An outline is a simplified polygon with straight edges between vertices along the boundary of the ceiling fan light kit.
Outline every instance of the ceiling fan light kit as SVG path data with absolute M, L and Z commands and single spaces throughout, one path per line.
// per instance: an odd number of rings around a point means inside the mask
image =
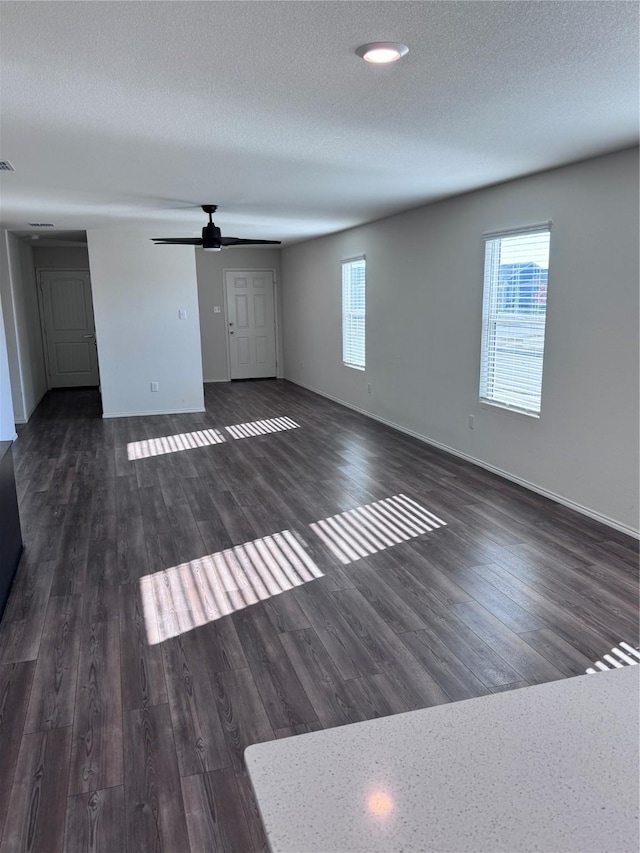
M 409 47 L 401 43 L 385 42 L 366 43 L 357 48 L 355 52 L 360 57 L 366 61 L 373 64 L 386 64 L 397 61 L 409 52 Z
M 204 251 L 215 252 L 220 251 L 224 247 L 243 245 L 280 245 L 281 241 L 247 239 L 231 237 L 223 237 L 220 230 L 212 220 L 212 215 L 217 209 L 217 205 L 208 204 L 202 205 L 202 209 L 209 217 L 209 223 L 202 228 L 202 238 L 151 238 L 155 245 L 183 245 L 200 246 Z

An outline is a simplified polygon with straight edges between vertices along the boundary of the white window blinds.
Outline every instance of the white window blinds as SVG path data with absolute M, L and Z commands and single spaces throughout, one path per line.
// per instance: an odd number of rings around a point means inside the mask
M 549 224 L 520 231 L 486 236 L 480 390 L 481 400 L 536 416 L 540 414 L 541 402 L 550 238 Z
M 342 316 L 343 338 L 343 363 L 350 367 L 365 370 L 365 312 L 366 266 L 365 257 L 342 261 Z

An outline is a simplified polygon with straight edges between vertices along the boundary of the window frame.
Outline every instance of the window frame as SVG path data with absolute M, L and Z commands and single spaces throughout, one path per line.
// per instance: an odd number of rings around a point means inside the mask
M 547 299 L 545 294 L 544 311 L 538 321 L 541 331 L 542 340 L 540 355 L 541 359 L 539 391 L 537 408 L 519 405 L 499 396 L 492 396 L 495 392 L 491 385 L 492 372 L 489 366 L 492 356 L 495 362 L 497 325 L 501 318 L 503 324 L 520 323 L 530 327 L 535 325 L 534 315 L 525 313 L 521 320 L 514 311 L 509 318 L 509 313 L 504 310 L 502 319 L 498 309 L 494 307 L 497 299 L 499 282 L 497 270 L 500 266 L 500 241 L 505 238 L 526 237 L 542 234 L 548 234 L 549 245 L 547 261 L 547 287 L 549 277 L 552 221 L 548 221 L 518 228 L 483 233 L 484 259 L 482 315 L 482 325 L 480 365 L 479 399 L 482 404 L 536 419 L 540 419 L 542 412 L 542 394 L 544 375 L 545 341 L 547 313 Z M 493 256 L 489 245 L 492 241 L 497 243 L 497 258 Z M 492 323 L 495 329 L 491 333 Z
M 362 254 L 357 256 L 341 260 L 341 311 L 342 333 L 342 365 L 355 370 L 366 371 L 366 256 Z M 350 307 L 346 307 L 346 288 L 347 282 L 345 278 L 346 269 L 361 261 L 364 265 L 364 281 L 363 285 L 364 295 L 362 309 L 354 308 L 352 299 L 350 299 Z M 348 330 L 348 321 L 353 318 L 362 320 L 362 363 L 355 362 L 347 359 L 349 347 L 348 341 L 353 339 Z M 361 314 L 361 319 L 356 315 Z

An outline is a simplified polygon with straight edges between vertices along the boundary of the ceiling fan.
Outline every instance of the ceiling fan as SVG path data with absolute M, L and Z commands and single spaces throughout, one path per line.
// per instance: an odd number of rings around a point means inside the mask
M 202 228 L 202 238 L 152 238 L 155 245 L 185 245 L 202 246 L 204 251 L 219 251 L 224 247 L 244 245 L 280 244 L 282 241 L 266 240 L 258 240 L 230 237 L 222 237 L 220 228 L 216 226 L 212 220 L 212 215 L 217 209 L 217 205 L 208 205 L 202 205 L 202 209 L 209 217 L 209 223 Z

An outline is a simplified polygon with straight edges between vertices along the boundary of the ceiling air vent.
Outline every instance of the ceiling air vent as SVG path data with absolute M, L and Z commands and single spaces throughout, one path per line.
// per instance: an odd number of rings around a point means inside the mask
M 7 160 L 0 160 L 0 171 L 15 171 L 15 169 L 13 165 Z
M 41 227 L 45 228 L 54 227 L 53 223 L 29 222 L 28 225 L 32 227 Z

